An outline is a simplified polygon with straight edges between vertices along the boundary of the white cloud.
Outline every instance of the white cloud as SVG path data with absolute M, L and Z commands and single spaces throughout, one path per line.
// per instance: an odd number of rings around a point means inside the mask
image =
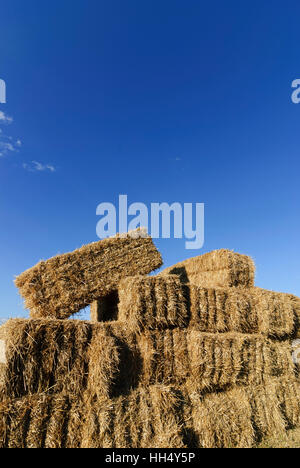
M 29 171 L 30 172 L 46 172 L 44 171 L 52 172 L 52 173 L 56 171 L 56 169 L 53 165 L 49 164 L 43 164 L 37 161 L 31 161 L 31 163 L 23 163 L 23 165 L 22 165 L 24 169 Z
M 5 156 L 11 153 L 18 152 L 19 148 L 23 145 L 20 139 L 14 140 L 15 139 L 11 136 L 6 135 L 0 127 L 0 158 Z M 13 118 L 8 116 L 2 111 L 0 111 L 0 125 L 10 124 L 13 122 Z
M 13 144 L 6 142 L 0 142 L 0 148 L 4 150 L 5 151 L 9 151 L 13 152 L 15 150 Z
M 2 111 L 0 111 L 0 123 L 4 123 L 9 124 L 13 122 L 13 118 L 9 116 L 8 116 Z
M 0 139 L 0 157 L 3 157 L 9 154 L 9 153 L 13 153 L 18 151 L 19 145 L 16 144 L 16 143 L 9 141 L 6 140 L 8 139 L 4 137 L 3 139 Z
M 3 157 L 11 153 L 18 152 L 19 148 L 21 147 L 21 143 L 20 140 L 14 141 L 15 140 L 11 137 L 6 136 L 0 129 L 0 157 Z

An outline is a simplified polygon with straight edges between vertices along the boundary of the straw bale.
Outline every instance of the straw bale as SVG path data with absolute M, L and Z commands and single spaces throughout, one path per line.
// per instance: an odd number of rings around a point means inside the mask
M 203 333 L 192 329 L 185 330 L 173 329 L 175 330 L 155 331 L 147 331 L 137 337 L 137 343 L 142 361 L 142 366 L 140 378 L 140 382 L 144 385 L 162 384 L 167 385 L 173 384 L 180 385 L 186 383 L 191 391 L 203 391 L 210 392 L 235 386 L 256 385 L 262 384 L 267 379 L 273 376 L 294 376 L 295 370 L 291 354 L 291 347 L 289 342 L 275 342 L 258 335 L 249 335 L 236 333 L 216 334 Z
M 118 369 L 112 382 L 111 391 L 111 396 L 116 397 L 120 395 L 126 395 L 130 393 L 130 391 L 138 386 L 141 378 L 142 366 L 142 357 L 137 342 L 137 335 L 131 331 L 124 328 L 123 324 L 118 322 L 112 322 L 109 324 L 103 324 L 103 326 L 109 330 L 109 334 L 115 341 L 118 351 L 119 358 Z
M 275 379 L 275 389 L 277 398 L 278 398 L 280 409 L 283 415 L 288 429 L 294 428 L 300 426 L 300 384 L 299 379 L 284 378 L 286 379 L 279 381 Z
M 167 385 L 175 383 L 181 384 L 187 380 L 190 374 L 190 364 L 188 350 L 188 334 L 185 330 L 173 329 L 175 330 L 153 331 L 147 331 L 137 337 L 137 345 L 141 356 L 142 366 L 140 380 L 144 385 L 162 384 Z
M 133 390 L 126 396 L 122 395 L 114 398 L 101 397 L 92 400 L 87 397 L 73 399 L 64 394 L 47 396 L 39 395 L 7 400 L 0 403 L 0 448 L 7 448 L 128 448 L 245 448 L 252 447 L 264 437 L 281 433 L 290 428 L 300 426 L 300 397 L 299 382 L 295 378 L 270 378 L 262 385 L 252 385 L 240 388 L 235 387 L 227 391 L 211 394 L 188 390 L 187 386 L 170 386 L 160 385 L 140 386 Z
M 91 404 L 88 408 L 88 412 L 83 429 L 83 435 L 82 448 L 139 448 L 162 447 L 180 448 L 184 446 L 182 435 L 182 423 L 178 410 L 180 403 L 173 387 L 157 386 L 150 387 L 140 387 L 134 390 L 127 396 L 121 396 L 111 400 L 99 399 Z
M 248 448 L 252 447 L 265 437 L 282 434 L 287 428 L 300 426 L 299 414 L 300 410 L 300 397 L 299 382 L 293 377 L 269 378 L 263 385 L 252 385 L 240 388 L 236 387 L 228 391 L 204 396 L 198 393 L 191 393 L 192 416 L 193 420 L 192 425 L 196 435 L 197 446 L 205 448 Z
M 99 398 L 96 400 L 88 400 L 86 419 L 82 429 L 82 448 L 126 448 L 131 447 L 135 448 L 140 446 L 144 424 L 148 425 L 148 420 L 140 420 L 139 415 L 139 407 L 141 403 L 141 396 L 139 391 L 134 390 L 127 396 L 122 395 L 113 399 Z
M 85 421 L 82 427 L 82 435 L 81 448 L 110 448 L 114 447 L 113 409 L 114 406 L 112 400 L 104 398 L 96 400 L 90 400 L 86 408 L 86 414 Z
M 250 257 L 233 252 L 229 250 L 221 249 L 196 257 L 191 258 L 165 269 L 160 275 L 177 274 L 183 283 L 191 283 L 203 287 L 210 288 L 223 287 L 223 288 L 239 286 L 246 287 L 253 287 L 255 276 L 255 266 L 253 261 Z
M 150 394 L 153 407 L 155 422 L 154 420 L 155 430 L 154 446 L 158 448 L 163 448 L 167 447 L 176 448 L 186 448 L 183 432 L 183 422 L 181 412 L 181 407 L 180 394 L 176 389 L 169 386 L 156 385 L 150 387 Z
M 76 399 L 64 394 L 59 394 L 50 396 L 40 395 L 25 397 L 21 400 L 25 401 L 30 404 L 31 408 L 30 418 L 26 438 L 26 444 L 24 448 L 81 448 L 81 430 L 85 415 L 85 407 L 81 398 L 76 397 Z
M 83 401 L 79 399 L 72 401 L 67 395 L 61 394 L 49 396 L 41 394 L 40 395 L 28 396 L 18 399 L 12 399 L 6 400 L 0 403 L 0 448 L 79 448 L 81 444 L 81 437 L 80 432 L 83 421 L 84 408 Z M 78 408 L 80 405 L 80 417 L 78 417 Z M 74 420 L 77 422 L 74 427 Z
M 0 398 L 13 397 L 17 398 L 42 392 L 49 395 L 63 392 L 73 395 L 81 395 L 86 389 L 91 398 L 109 397 L 127 393 L 133 388 L 137 386 L 140 378 L 141 360 L 135 334 L 125 330 L 121 323 L 116 322 L 100 323 L 95 324 L 78 320 L 22 319 L 12 319 L 5 324 L 5 338 L 7 363 L 0 371 Z
M 294 335 L 297 326 L 297 321 L 296 302 L 289 295 L 266 290 L 258 288 L 241 289 L 241 288 L 214 289 L 210 288 L 201 288 L 194 285 L 189 285 L 189 298 L 191 319 L 190 326 L 201 331 L 216 333 L 229 332 L 233 331 L 243 333 L 260 333 L 273 338 L 286 338 Z
M 0 390 L 1 397 L 20 397 L 24 395 L 44 392 L 50 394 L 64 391 L 79 395 L 87 386 L 89 363 L 88 349 L 92 338 L 92 326 L 90 322 L 38 319 L 27 320 L 23 319 L 12 319 L 5 324 L 6 345 L 6 352 L 7 362 L 4 373 L 4 384 Z
M 119 313 L 118 317 L 119 321 L 125 324 L 127 328 L 138 331 L 145 329 L 162 329 L 187 326 L 189 318 L 188 306 L 186 296 L 186 288 L 180 282 L 177 276 L 171 275 L 164 277 L 148 277 L 138 276 L 125 278 L 120 283 L 118 291 L 119 299 Z
M 196 394 L 192 395 L 192 409 L 193 427 L 196 437 L 198 447 L 203 448 L 250 448 L 254 445 L 255 437 L 255 432 L 251 422 L 252 413 L 250 404 L 244 389 L 235 389 L 233 391 L 209 395 L 204 398 Z
M 254 425 L 257 435 L 258 440 L 260 440 L 264 437 L 274 434 L 280 434 L 285 430 L 287 423 L 286 419 L 281 407 L 281 402 L 278 397 L 277 392 L 278 384 L 275 380 L 267 382 L 267 385 L 254 387 L 250 387 L 245 389 L 248 398 L 251 404 L 253 425 Z M 285 380 L 282 384 L 280 381 L 280 386 L 289 385 Z M 291 377 L 290 382 L 292 383 L 293 379 Z
M 84 246 L 73 252 L 54 257 L 46 261 L 42 261 L 16 278 L 15 283 L 25 301 L 26 308 L 30 310 L 31 318 L 51 317 L 61 319 L 68 318 L 101 297 L 105 296 L 116 290 L 121 279 L 130 275 L 147 274 L 161 266 L 162 262 L 161 256 L 154 245 L 150 237 L 132 237 L 132 233 L 124 237 L 110 238 Z
M 294 335 L 299 327 L 300 298 L 286 293 L 276 292 L 256 287 L 257 288 L 253 288 L 252 293 L 257 303 L 255 304 L 261 314 L 260 320 L 261 324 L 260 329 L 262 333 L 268 334 L 271 336 L 282 338 L 287 338 L 292 335 Z

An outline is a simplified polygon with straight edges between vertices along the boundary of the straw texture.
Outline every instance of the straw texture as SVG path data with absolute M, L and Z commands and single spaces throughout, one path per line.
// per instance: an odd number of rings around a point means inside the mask
M 275 338 L 286 338 L 294 335 L 298 326 L 296 301 L 292 299 L 290 295 L 265 290 L 258 288 L 245 289 L 237 288 L 218 289 L 208 288 L 200 288 L 191 284 L 189 287 L 190 294 L 189 299 L 191 315 L 191 319 L 190 326 L 199 330 L 214 333 L 218 333 L 231 331 L 245 333 L 260 333 Z
M 160 384 L 186 384 L 191 391 L 217 391 L 235 386 L 256 385 L 262 384 L 272 376 L 294 376 L 295 370 L 291 355 L 291 347 L 289 342 L 277 343 L 257 335 L 248 335 L 235 333 L 219 334 L 202 333 L 194 330 L 181 330 L 175 329 L 162 332 L 146 332 L 138 337 L 138 347 L 143 363 L 140 382 L 145 385 Z
M 91 395 L 102 395 L 109 396 L 118 382 L 117 378 L 129 361 L 125 351 L 132 347 L 132 338 L 127 334 L 120 340 L 122 333 L 118 324 L 92 324 L 88 322 L 74 320 L 22 319 L 11 319 L 5 325 L 5 336 L 7 365 L 3 366 L 2 377 L 2 384 L 0 388 L 0 395 L 3 399 L 11 397 L 18 398 L 27 395 L 41 393 L 50 395 L 59 393 L 63 393 L 80 396 L 87 388 Z M 135 359 L 131 358 L 131 362 Z
M 185 288 L 180 282 L 177 276 L 171 275 L 164 277 L 147 277 L 139 276 L 127 278 L 121 281 L 118 289 L 119 301 L 119 312 L 118 319 L 128 327 L 133 330 L 156 329 L 164 329 L 176 327 L 186 327 L 189 320 L 189 315 Z
M 262 334 L 274 338 L 282 339 L 294 336 L 298 327 L 299 301 L 290 295 L 257 288 L 201 288 L 192 284 L 183 285 L 175 274 L 166 276 L 144 277 L 140 276 L 127 278 L 121 281 L 118 289 L 119 303 L 115 302 L 113 307 L 118 307 L 119 313 L 115 313 L 115 317 L 127 327 L 135 331 L 149 329 L 169 329 L 175 327 L 184 328 L 188 326 L 204 332 L 217 333 L 232 332 Z
M 147 388 L 142 386 L 134 390 L 127 396 L 120 396 L 112 399 L 102 398 L 93 401 L 82 398 L 76 400 L 63 394 L 49 396 L 41 395 L 7 400 L 0 403 L 0 448 L 183 448 L 250 448 L 257 444 L 263 437 L 281 433 L 291 427 L 300 426 L 300 397 L 299 382 L 294 379 L 270 379 L 262 386 L 252 386 L 237 388 L 224 392 L 204 395 L 196 392 L 191 393 L 184 387 L 153 385 Z
M 290 341 L 275 342 L 260 335 L 250 335 L 235 333 L 214 334 L 201 332 L 191 329 L 147 330 L 143 333 L 133 333 L 122 328 L 122 324 L 116 322 L 99 324 L 92 324 L 88 322 L 56 320 L 28 320 L 14 319 L 5 324 L 6 332 L 7 363 L 3 376 L 3 384 L 0 390 L 3 399 L 11 397 L 17 398 L 38 393 L 51 394 L 63 393 L 81 396 L 87 389 L 90 399 L 109 398 L 128 393 L 139 385 L 174 385 L 187 384 L 191 391 L 215 391 L 234 386 L 251 385 L 259 385 L 272 376 L 293 376 L 295 372 Z
M 105 296 L 117 289 L 120 280 L 128 275 L 147 274 L 161 266 L 162 262 L 161 256 L 154 245 L 150 237 L 139 237 L 133 238 L 131 234 L 126 237 L 118 237 L 106 239 L 83 247 L 71 253 L 56 256 L 47 261 L 42 261 L 34 267 L 26 271 L 16 278 L 15 283 L 25 301 L 25 305 L 30 311 L 32 318 L 49 317 L 63 319 L 71 316 L 101 297 Z
M 233 252 L 229 250 L 218 250 L 196 257 L 183 261 L 164 270 L 160 275 L 177 274 L 184 283 L 191 283 L 203 287 L 209 288 L 224 287 L 224 288 L 237 286 L 246 287 L 253 287 L 255 276 L 255 266 L 253 261 L 250 257 Z
M 12 319 L 5 324 L 5 334 L 7 363 L 4 375 L 5 384 L 0 390 L 1 395 L 7 397 L 20 397 L 27 394 L 44 393 L 58 393 L 65 391 L 76 394 L 86 388 L 87 382 L 88 359 L 87 352 L 92 335 L 91 324 L 76 321 L 40 320 Z

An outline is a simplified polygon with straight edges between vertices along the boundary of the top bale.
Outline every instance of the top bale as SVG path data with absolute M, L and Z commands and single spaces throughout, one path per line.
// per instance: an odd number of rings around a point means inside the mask
M 16 278 L 15 283 L 25 301 L 25 305 L 29 310 L 32 318 L 48 317 L 62 319 L 68 318 L 90 304 L 95 300 L 108 294 L 117 289 L 120 280 L 127 276 L 140 275 L 145 275 L 158 268 L 162 265 L 162 258 L 152 241 L 151 237 L 145 235 L 144 231 L 138 230 L 124 235 L 120 235 L 84 246 L 73 252 L 56 256 L 46 261 L 42 261 Z
M 191 283 L 204 288 L 215 288 L 220 287 L 224 288 L 231 287 L 253 287 L 255 278 L 255 266 L 253 260 L 248 256 L 239 254 L 229 250 L 221 249 L 196 257 L 187 260 L 172 266 L 160 273 L 162 275 L 171 274 L 175 274 L 179 275 L 183 283 Z

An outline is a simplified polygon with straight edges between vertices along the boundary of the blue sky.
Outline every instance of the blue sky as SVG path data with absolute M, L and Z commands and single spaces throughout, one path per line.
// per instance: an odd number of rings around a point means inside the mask
M 300 4 L 295 1 L 190 1 L 82 0 L 63 1 L 11 0 L 0 11 L 0 76 L 7 84 L 7 104 L 0 104 L 0 148 L 3 154 L 0 158 L 0 277 L 1 317 L 27 316 L 13 283 L 14 276 L 41 260 L 96 240 L 96 206 L 102 202 L 117 202 L 118 194 L 127 194 L 129 202 L 204 202 L 206 207 L 204 248 L 200 251 L 185 250 L 185 240 L 156 240 L 167 266 L 188 257 L 219 248 L 229 248 L 253 256 L 257 265 L 257 285 L 300 295 L 299 146 L 300 105 L 291 102 L 291 82 L 300 77 L 299 28 Z M 9 123 L 1 119 L 1 112 L 12 119 Z

